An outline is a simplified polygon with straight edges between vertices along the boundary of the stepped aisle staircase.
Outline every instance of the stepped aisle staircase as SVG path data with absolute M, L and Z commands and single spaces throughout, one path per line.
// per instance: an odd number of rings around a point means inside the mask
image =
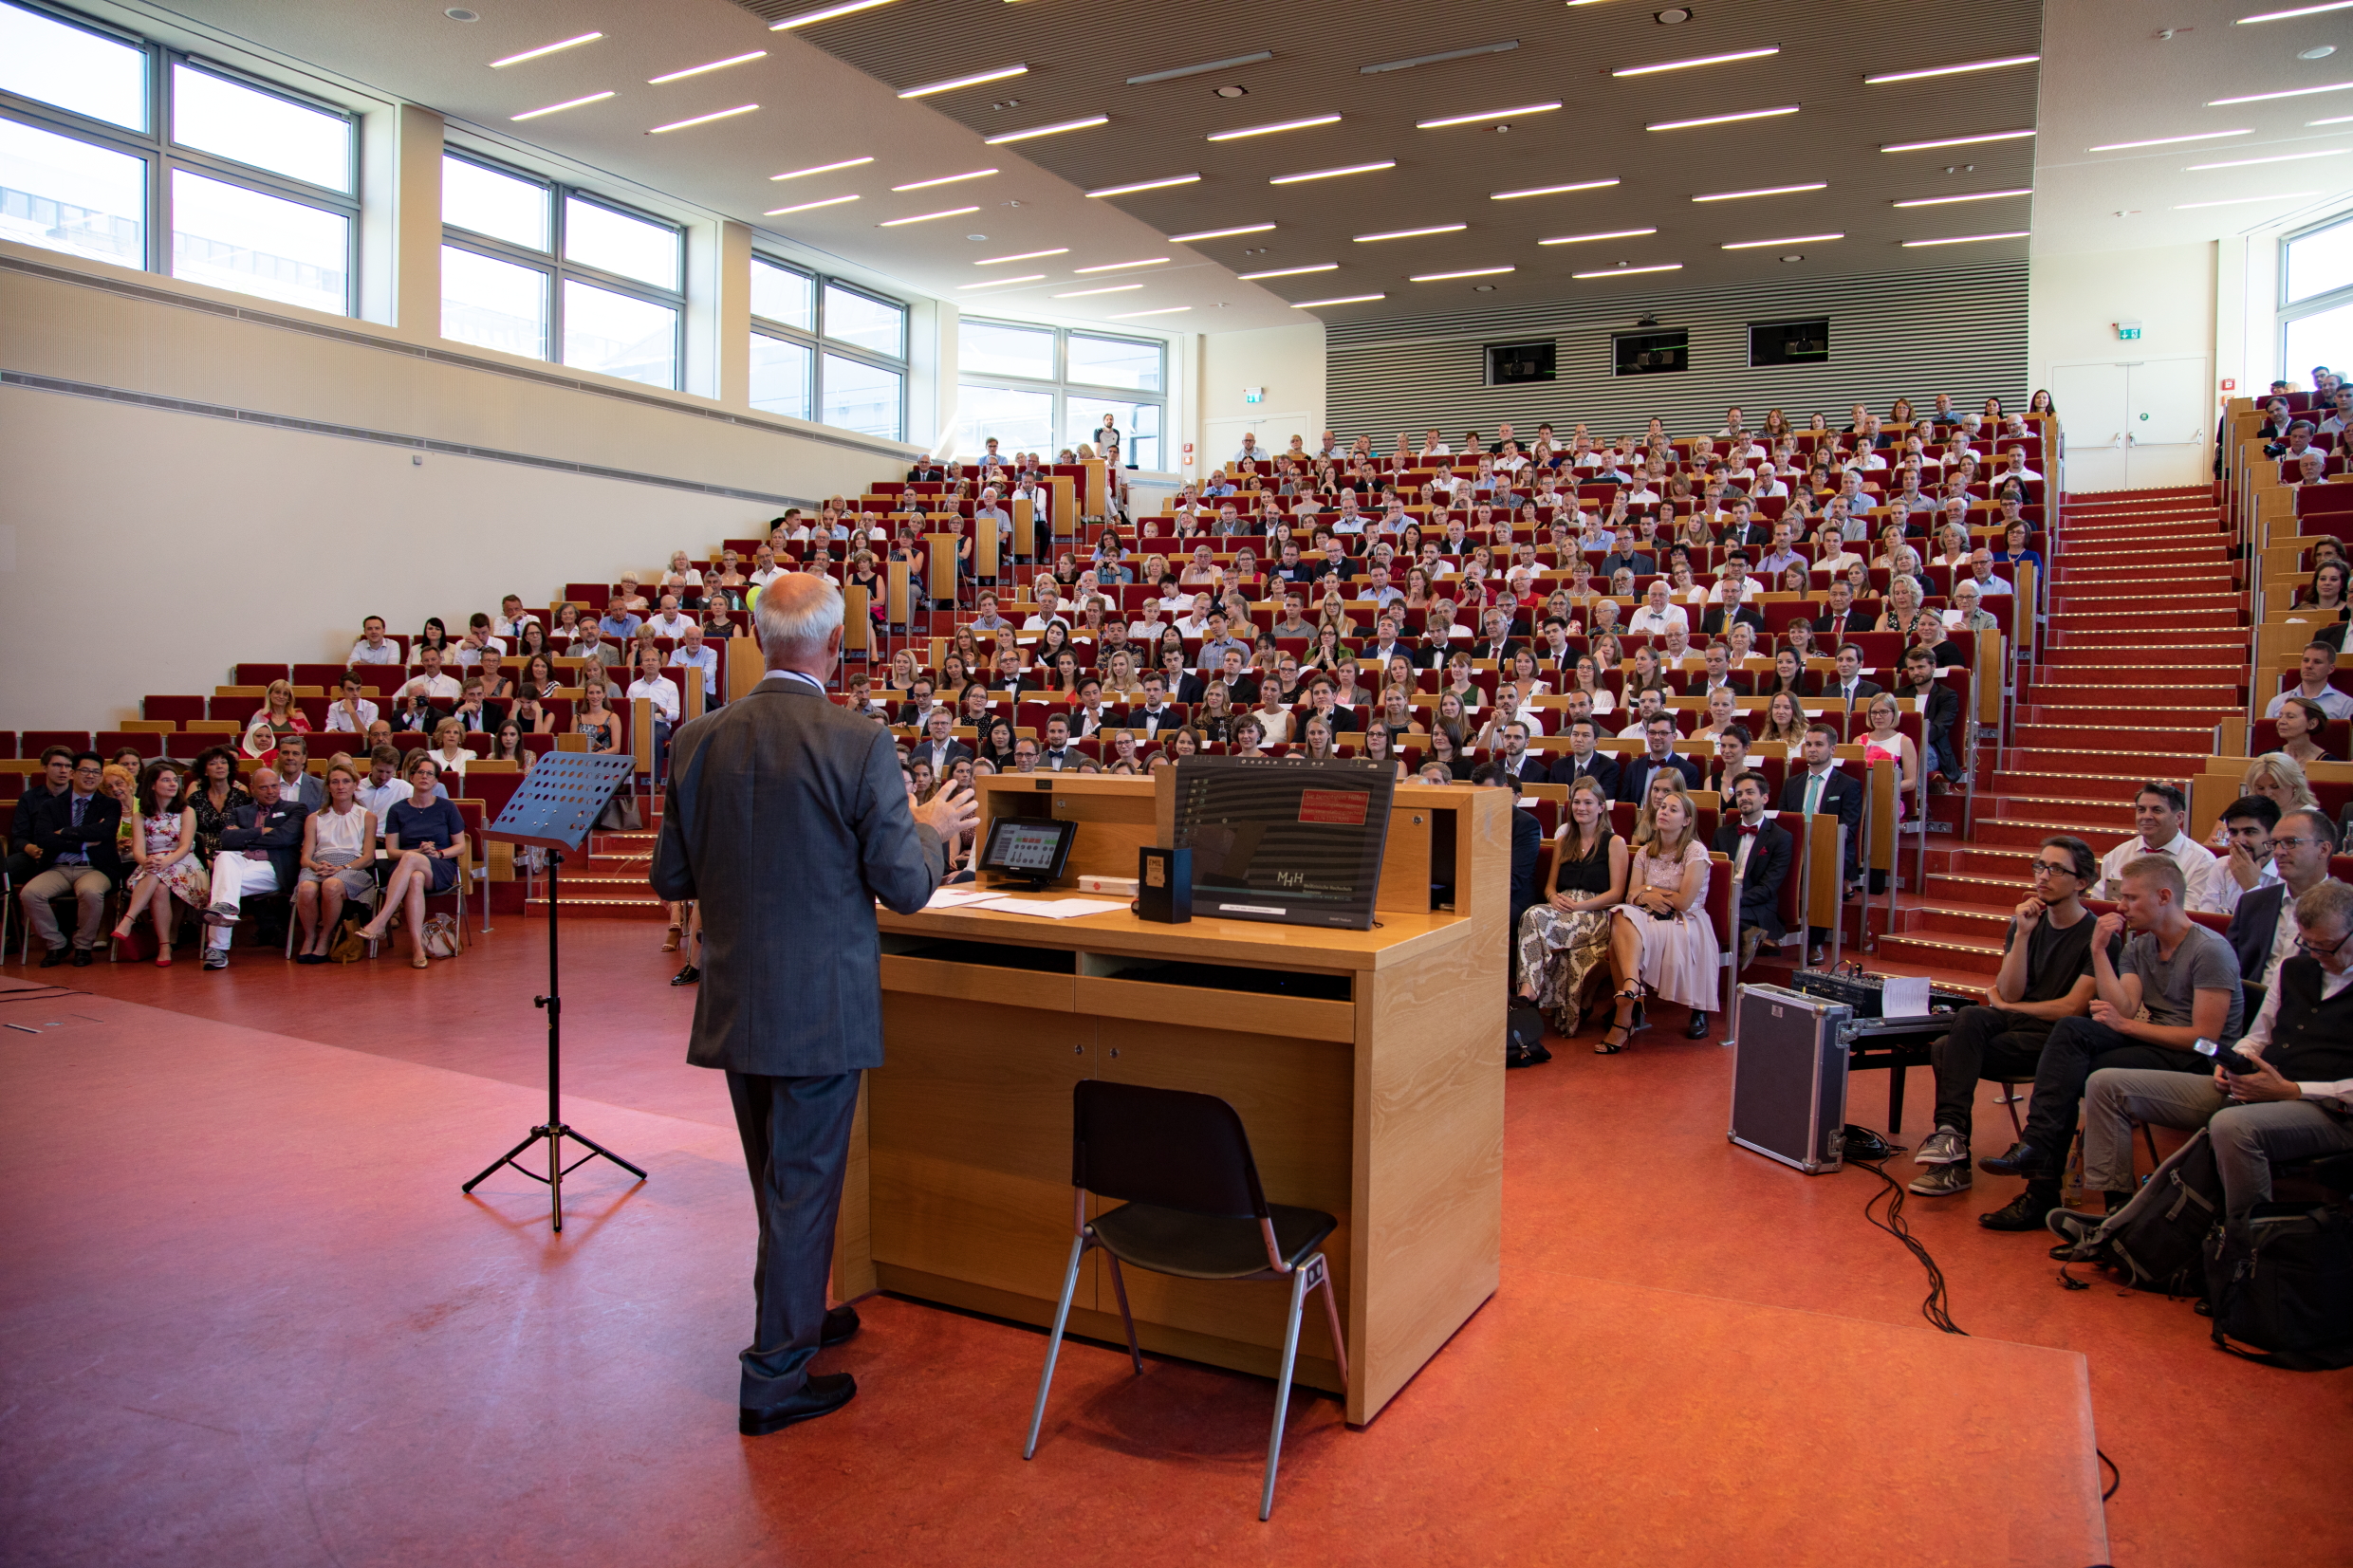
M 1987 985 L 1998 967 L 2005 922 L 2028 880 L 2026 863 L 2040 839 L 2058 832 L 2078 835 L 2103 855 L 2131 834 L 2134 785 L 2147 778 L 2183 782 L 2204 770 L 2218 722 L 2244 713 L 2251 628 L 2241 568 L 2230 556 L 2225 522 L 2208 489 L 2070 494 L 2051 574 L 2047 627 L 2034 667 L 2022 673 L 2012 730 L 1994 754 L 1990 779 L 1981 770 L 1973 831 L 1967 841 L 1928 850 L 1929 876 L 1918 897 L 1899 901 L 1897 935 L 1881 941 L 1882 959 Z

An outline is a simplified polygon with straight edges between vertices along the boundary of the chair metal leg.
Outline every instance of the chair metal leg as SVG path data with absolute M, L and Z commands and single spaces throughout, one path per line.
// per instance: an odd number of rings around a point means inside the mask
M 1336 1297 L 1325 1258 L 1320 1253 L 1306 1265 L 1312 1276 L 1312 1283 L 1321 1287 L 1343 1393 L 1348 1388 L 1348 1370 L 1343 1333 L 1336 1302 Z
M 1306 1268 L 1293 1270 L 1292 1286 L 1278 1382 L 1276 1401 L 1263 1487 L 1260 1518 L 1263 1522 L 1270 1517 L 1280 1454 L 1280 1448 L 1286 1423 L 1305 1293 L 1307 1283 Z
M 1143 1371 L 1139 1344 L 1118 1258 L 1106 1249 L 1106 1259 L 1121 1311 L 1135 1374 L 1141 1375 Z
M 1059 1300 L 1024 1452 L 1025 1461 L 1034 1456 L 1051 1381 L 1072 1299 L 1080 1267 L 1087 1243 L 1082 1234 L 1074 1238 L 1063 1289 Z

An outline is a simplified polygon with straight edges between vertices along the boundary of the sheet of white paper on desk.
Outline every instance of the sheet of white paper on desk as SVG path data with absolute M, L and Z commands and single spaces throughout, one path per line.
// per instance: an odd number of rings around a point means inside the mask
M 936 890 L 925 905 L 926 909 L 950 909 L 981 903 L 1002 896 L 994 890 L 966 885 L 943 886 Z
M 1040 900 L 999 896 L 971 907 L 991 911 L 1055 919 L 1072 918 L 1100 913 L 1127 910 L 1130 906 L 1123 901 L 1090 898 L 1069 898 Z
M 1927 977 L 1885 976 L 1881 982 L 1881 1015 L 1888 1019 L 1925 1017 L 1930 1012 L 1931 982 Z

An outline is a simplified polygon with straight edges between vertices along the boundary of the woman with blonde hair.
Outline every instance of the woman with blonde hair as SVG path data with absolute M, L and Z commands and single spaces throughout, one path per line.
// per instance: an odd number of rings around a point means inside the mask
M 1555 1032 L 1573 1037 L 1582 1023 L 1587 981 L 1606 968 L 1612 924 L 1609 911 L 1624 896 L 1630 861 L 1626 841 L 1612 832 L 1607 796 L 1591 775 L 1580 775 L 1570 786 L 1569 802 L 1555 837 L 1551 875 L 1542 900 L 1523 913 L 1517 937 L 1521 995 L 1544 1010 Z
M 1616 983 L 1614 1022 L 1595 1048 L 1597 1054 L 1617 1054 L 1631 1041 L 1634 1012 L 1647 991 L 1692 1009 L 1686 1038 L 1706 1038 L 1709 1010 L 1715 1005 L 1720 950 L 1704 905 L 1711 871 L 1707 848 L 1696 837 L 1696 808 L 1685 789 L 1674 787 L 1649 795 L 1639 813 L 1624 900 L 1615 907 L 1609 941 L 1609 968 Z
M 346 899 L 363 904 L 374 895 L 375 884 L 366 865 L 374 851 L 377 828 L 374 813 L 357 803 L 360 772 L 348 757 L 340 756 L 330 763 L 325 777 L 327 804 L 306 818 L 294 904 L 302 933 L 294 962 L 310 966 L 326 962 Z
M 2295 810 L 2322 812 L 2302 765 L 2285 752 L 2275 751 L 2257 756 L 2243 772 L 2239 784 L 2240 795 L 2259 795 L 2272 801 L 2283 814 Z M 2207 846 L 2220 851 L 2228 847 L 2227 828 L 2218 821 Z
M 462 779 L 468 763 L 479 759 L 462 744 L 466 732 L 462 721 L 450 717 L 435 724 L 431 753 L 442 771 Z
M 244 750 L 248 756 L 257 758 L 266 766 L 275 760 L 277 736 L 292 732 L 308 733 L 312 727 L 306 715 L 297 707 L 290 682 L 282 678 L 269 682 L 265 692 L 264 706 L 247 720 Z

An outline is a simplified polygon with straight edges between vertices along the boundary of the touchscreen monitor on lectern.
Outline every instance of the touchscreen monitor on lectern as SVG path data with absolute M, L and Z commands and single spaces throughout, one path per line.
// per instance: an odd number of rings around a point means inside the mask
M 1192 849 L 1195 915 L 1371 930 L 1396 781 L 1392 765 L 1365 760 L 1322 762 L 1195 755 L 1177 761 L 1175 847 Z

